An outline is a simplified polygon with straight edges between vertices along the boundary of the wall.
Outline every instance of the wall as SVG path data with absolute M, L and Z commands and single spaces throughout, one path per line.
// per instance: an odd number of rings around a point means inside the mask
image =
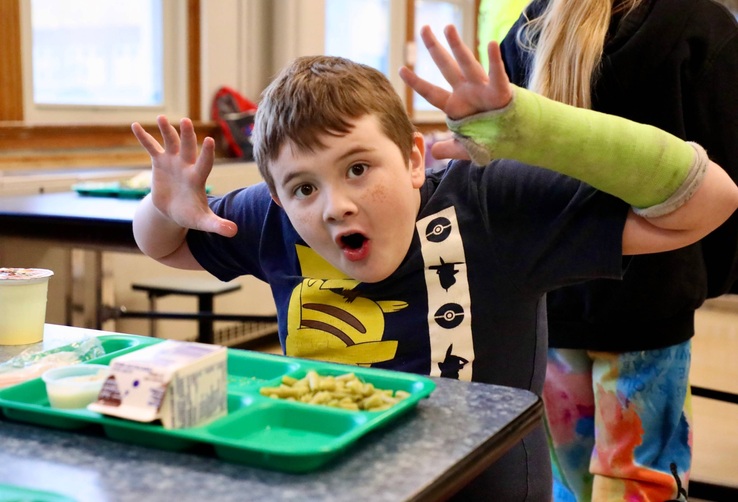
M 201 0 L 201 107 L 203 120 L 209 119 L 209 112 L 213 96 L 221 86 L 228 86 L 237 90 L 253 101 L 258 101 L 261 91 L 268 85 L 274 70 L 272 60 L 273 46 L 271 42 L 272 30 L 273 4 L 272 0 Z M 279 0 L 278 4 L 293 0 Z

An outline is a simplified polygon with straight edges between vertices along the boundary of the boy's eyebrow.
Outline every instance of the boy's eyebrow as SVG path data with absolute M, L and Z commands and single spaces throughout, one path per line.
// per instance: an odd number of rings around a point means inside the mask
M 374 148 L 365 146 L 358 146 L 358 145 L 351 148 L 336 158 L 336 161 L 339 162 L 355 155 L 365 153 L 374 150 Z M 300 176 L 304 170 L 299 168 L 297 170 L 293 171 L 287 173 L 284 178 L 281 182 L 281 185 L 287 185 L 293 179 Z
M 367 146 L 360 146 L 356 145 L 358 146 L 353 147 L 337 158 L 340 161 L 352 156 L 372 151 L 375 149 Z

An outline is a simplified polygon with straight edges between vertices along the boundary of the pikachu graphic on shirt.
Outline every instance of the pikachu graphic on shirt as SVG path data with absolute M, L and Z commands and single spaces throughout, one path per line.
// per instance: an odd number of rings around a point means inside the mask
M 288 334 L 286 338 L 286 355 L 347 364 L 368 365 L 393 359 L 397 350 L 397 340 L 382 341 L 385 325 L 385 315 L 389 315 L 407 307 L 407 303 L 400 301 L 375 301 L 361 296 L 355 289 L 359 282 L 346 277 L 308 247 L 297 245 L 297 253 L 304 279 L 292 292 L 288 310 Z

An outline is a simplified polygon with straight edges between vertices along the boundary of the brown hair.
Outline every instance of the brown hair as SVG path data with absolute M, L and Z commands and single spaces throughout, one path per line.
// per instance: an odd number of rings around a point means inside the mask
M 340 136 L 348 133 L 351 128 L 351 121 L 368 114 L 376 115 L 385 135 L 399 147 L 405 158 L 409 159 L 412 150 L 414 129 L 401 100 L 386 77 L 376 69 L 340 57 L 320 56 L 300 57 L 285 68 L 280 73 L 264 91 L 256 114 L 253 134 L 254 140 L 254 156 L 260 172 L 274 194 L 274 181 L 269 171 L 269 164 L 279 156 L 281 148 L 288 143 L 302 152 L 309 152 L 324 147 L 319 136 L 326 134 Z
M 531 72 L 529 77 L 528 88 L 545 96 L 564 103 L 584 108 L 591 108 L 591 90 L 593 81 L 597 76 L 605 42 L 612 15 L 621 12 L 625 15 L 639 5 L 642 0 L 551 0 L 539 17 L 526 21 L 517 34 L 517 42 L 527 50 L 535 51 Z
M 730 12 L 736 16 L 738 16 L 738 0 L 717 0 L 717 2 L 725 6 Z

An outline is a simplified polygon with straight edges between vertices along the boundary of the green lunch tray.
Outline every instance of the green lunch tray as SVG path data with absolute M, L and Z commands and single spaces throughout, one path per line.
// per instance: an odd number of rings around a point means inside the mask
M 94 182 L 84 182 L 73 185 L 71 189 L 81 195 L 87 196 L 108 197 L 131 199 L 140 199 L 144 197 L 151 191 L 150 187 L 136 188 L 127 186 L 123 183 L 119 182 Z M 211 187 L 206 187 L 206 192 L 211 193 Z
M 414 374 L 293 358 L 284 356 L 229 348 L 227 358 L 228 377 L 227 386 L 228 415 L 201 426 L 181 429 L 166 429 L 158 423 L 142 423 L 105 415 L 85 409 L 56 409 L 50 407 L 43 381 L 39 378 L 0 390 L 0 412 L 10 419 L 64 430 L 99 431 L 112 440 L 170 451 L 212 453 L 222 460 L 280 471 L 297 473 L 314 471 L 344 452 L 362 436 L 388 423 L 416 406 L 420 400 L 429 396 L 437 385 L 430 378 Z M 384 411 L 353 411 L 262 396 L 258 390 L 262 387 L 277 387 L 285 375 L 300 379 L 311 369 L 323 376 L 353 373 L 363 382 L 373 384 L 377 389 L 406 391 L 410 395 Z M 132 335 L 131 345 L 126 347 L 121 335 L 114 335 L 117 349 L 87 363 L 107 364 L 117 355 L 137 349 L 160 340 Z
M 0 502 L 76 502 L 76 500 L 61 494 L 53 492 L 30 489 L 18 486 L 5 484 L 0 484 Z
M 140 188 L 128 187 L 119 182 L 84 182 L 73 185 L 72 189 L 81 195 L 103 197 L 111 197 L 137 199 L 145 197 L 150 191 L 149 187 Z

